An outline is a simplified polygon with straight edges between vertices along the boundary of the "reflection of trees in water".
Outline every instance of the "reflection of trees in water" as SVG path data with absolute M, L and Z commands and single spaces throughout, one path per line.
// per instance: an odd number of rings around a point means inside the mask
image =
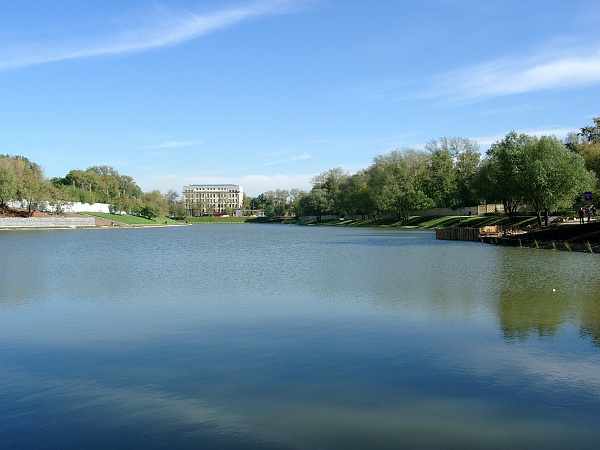
M 567 319 L 568 310 L 563 296 L 549 295 L 542 295 L 538 292 L 509 292 L 501 294 L 498 311 L 500 324 L 505 338 L 509 340 L 525 340 L 534 335 L 541 337 L 555 336 L 560 327 Z
M 593 345 L 600 348 L 600 300 L 589 297 L 583 304 L 581 315 L 580 336 L 590 339 Z
M 498 313 L 499 322 L 504 338 L 510 341 L 523 341 L 535 336 L 543 338 L 555 336 L 563 325 L 569 321 L 579 320 L 580 336 L 591 341 L 594 346 L 600 348 L 600 302 L 595 293 L 588 293 L 584 295 L 561 295 L 527 291 L 529 292 L 505 292 L 500 294 Z
M 593 345 L 600 347 L 600 299 L 593 283 L 588 282 L 587 274 L 596 274 L 600 268 L 600 261 L 592 255 L 572 255 L 543 250 L 528 250 L 512 249 L 508 252 L 502 251 L 497 252 L 497 271 L 493 287 L 496 293 L 498 321 L 505 339 L 510 341 L 525 340 L 537 336 L 541 338 L 550 338 L 557 335 L 565 325 L 579 325 L 581 337 L 592 341 Z

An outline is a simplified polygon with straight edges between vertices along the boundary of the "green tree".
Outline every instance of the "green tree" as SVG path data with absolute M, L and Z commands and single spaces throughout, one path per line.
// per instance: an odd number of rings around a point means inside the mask
M 343 181 L 348 178 L 349 174 L 347 171 L 339 167 L 336 168 L 331 169 L 316 176 L 311 179 L 311 183 L 315 189 L 316 188 L 321 189 L 323 194 L 325 194 L 328 200 L 329 208 L 330 212 L 336 214 L 343 214 L 340 202 L 340 186 Z
M 35 209 L 39 208 L 40 203 L 44 200 L 44 196 L 47 185 L 47 181 L 40 166 L 30 161 L 26 158 L 21 156 L 15 156 L 14 161 L 15 172 L 17 183 L 17 191 L 16 195 L 18 199 L 27 203 L 30 215 Z
M 455 205 L 455 195 L 457 186 L 456 173 L 453 161 L 453 153 L 443 140 L 439 141 L 433 140 L 424 146 L 429 152 L 429 176 L 425 184 L 425 191 L 428 197 L 432 199 L 437 207 L 450 207 Z
M 524 140 L 528 138 L 524 135 L 518 136 L 515 132 L 511 132 L 501 141 L 494 143 L 487 152 L 479 173 L 479 185 L 481 189 L 480 195 L 488 202 L 498 202 L 502 203 L 506 215 L 510 218 L 514 218 L 519 207 L 524 203 L 525 197 L 522 187 L 524 174 L 523 167 L 525 163 L 520 149 L 524 144 Z
M 358 173 L 348 177 L 340 183 L 339 203 L 341 208 L 344 213 L 349 214 L 352 219 L 359 214 L 364 220 L 374 209 L 373 199 L 368 184 L 368 174 L 364 171 L 359 171 Z
M 0 155 L 0 207 L 5 207 L 8 202 L 16 198 L 18 188 L 17 185 L 17 179 L 14 167 L 13 159 L 7 155 Z
M 455 137 L 451 138 L 442 137 L 437 140 L 430 141 L 425 147 L 429 154 L 429 175 L 425 185 L 427 194 L 435 203 L 437 207 L 446 207 L 455 208 L 461 206 L 467 206 L 476 202 L 474 186 L 480 157 L 478 144 L 474 141 L 464 138 Z
M 596 182 L 594 188 L 598 192 L 600 181 L 599 179 L 600 175 L 600 117 L 593 118 L 594 126 L 582 127 L 579 132 L 573 132 L 568 134 L 565 140 L 565 144 L 567 148 L 583 157 L 587 169 L 593 171 L 596 176 Z
M 184 204 L 180 202 L 174 202 L 176 203 L 171 203 L 169 206 L 169 215 L 174 218 L 172 219 L 178 220 L 182 220 L 186 218 L 188 214 Z
M 145 193 L 142 196 L 138 212 L 143 217 L 152 218 L 165 216 L 168 211 L 168 204 L 163 194 L 158 190 L 153 190 L 153 191 Z
M 434 202 L 425 192 L 428 173 L 428 156 L 423 152 L 419 152 L 412 149 L 393 150 L 390 154 L 376 157 L 367 171 L 369 187 L 371 191 L 373 208 L 376 213 L 395 214 L 398 219 L 405 217 L 409 210 L 423 209 L 435 206 Z
M 159 207 L 155 204 L 151 204 L 147 203 L 142 206 L 139 211 L 139 215 L 142 217 L 149 219 L 153 219 L 158 217 L 161 216 L 161 212 Z
M 331 212 L 332 204 L 327 192 L 323 188 L 314 188 L 308 193 L 300 198 L 299 205 L 302 215 L 311 215 L 315 216 L 317 221 L 321 221 L 323 215 Z
M 137 200 L 142 197 L 142 191 L 130 176 L 120 175 L 112 166 L 94 166 L 84 170 L 72 170 L 63 178 L 56 178 L 51 181 L 54 186 L 69 186 L 71 190 L 69 196 L 72 201 L 77 201 L 85 203 L 92 203 L 99 202 L 111 204 L 111 210 L 131 212 Z
M 179 195 L 176 191 L 172 190 L 169 190 L 164 196 L 165 199 L 169 205 L 176 203 L 179 197 Z
M 473 141 L 465 139 L 463 148 L 456 154 L 454 163 L 456 171 L 456 194 L 454 206 L 470 206 L 480 204 L 480 199 L 477 192 L 477 179 L 480 166 L 481 155 L 479 151 L 479 146 Z
M 592 144 L 600 144 L 600 117 L 593 118 L 594 124 L 593 126 L 581 127 L 579 134 L 583 141 Z
M 591 187 L 594 180 L 594 174 L 586 169 L 583 158 L 567 149 L 563 143 L 555 137 L 542 136 L 541 138 L 511 132 L 503 140 L 493 144 L 488 152 L 481 171 L 487 191 L 487 197 L 503 203 L 506 214 L 510 217 L 514 217 L 518 207 L 523 204 L 532 204 L 541 225 L 541 213 L 563 207 L 570 207 L 578 196 Z
M 580 156 L 568 151 L 562 142 L 555 137 L 543 136 L 539 138 L 528 139 L 523 149 L 526 164 L 523 180 L 524 184 L 523 188 L 526 200 L 531 202 L 537 215 L 538 221 L 541 225 L 541 213 L 554 210 L 558 208 L 572 206 L 575 199 L 582 195 L 584 191 L 591 189 L 595 180 L 594 174 L 586 169 L 584 159 Z

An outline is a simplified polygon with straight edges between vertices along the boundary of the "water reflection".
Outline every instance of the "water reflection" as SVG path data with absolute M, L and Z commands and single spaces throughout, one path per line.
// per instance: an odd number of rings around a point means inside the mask
M 600 349 L 600 299 L 595 296 L 591 295 L 585 299 L 584 299 L 580 317 L 580 333 L 582 337 L 590 339 L 593 344 Z
M 525 340 L 533 336 L 548 338 L 556 336 L 565 326 L 579 323 L 582 330 L 598 330 L 598 315 L 597 311 L 600 306 L 600 299 L 589 282 L 588 275 L 598 268 L 598 259 L 591 255 L 571 254 L 525 249 L 500 249 L 498 261 L 500 280 L 496 290 L 498 297 L 497 315 L 503 334 L 507 340 Z M 594 334 L 581 332 L 582 336 Z M 586 270 L 581 270 L 584 263 Z
M 499 305 L 499 320 L 502 331 L 505 337 L 510 340 L 514 339 L 525 340 L 533 334 L 542 337 L 549 337 L 554 336 L 558 333 L 560 328 L 568 319 L 567 315 L 568 311 L 563 298 L 557 295 L 532 295 L 525 292 L 517 294 L 504 292 L 500 294 Z
M 566 448 L 590 446 L 600 440 L 600 368 L 598 340 L 600 302 L 581 267 L 596 274 L 600 264 L 595 255 L 512 249 L 476 244 L 435 241 L 432 233 L 250 225 L 44 233 L 0 234 L 0 244 L 11 263 L 0 274 L 5 291 L 0 304 L 0 422 L 11 424 L 0 436 L 10 446 L 26 448 L 49 446 L 39 436 L 52 436 L 57 447 L 75 447 L 284 448 L 378 448 L 419 447 Z M 45 250 L 38 258 L 26 258 L 40 248 Z

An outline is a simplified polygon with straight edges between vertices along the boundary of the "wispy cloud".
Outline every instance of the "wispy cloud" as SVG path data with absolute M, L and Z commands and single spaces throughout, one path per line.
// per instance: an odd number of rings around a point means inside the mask
M 600 51 L 581 55 L 550 57 L 545 54 L 534 56 L 530 58 L 512 59 L 506 58 L 456 70 L 437 77 L 431 90 L 425 96 L 460 102 L 477 100 L 545 90 L 578 88 L 592 85 L 600 84 Z
M 310 155 L 307 153 L 303 153 L 298 155 L 293 155 L 289 158 L 281 159 L 264 163 L 259 165 L 250 167 L 249 169 L 253 169 L 272 166 L 285 163 L 294 162 L 310 159 Z
M 140 24 L 122 25 L 119 30 L 100 36 L 74 36 L 69 40 L 29 43 L 14 43 L 8 48 L 6 42 L 0 54 L 0 71 L 40 64 L 67 60 L 145 51 L 181 43 L 239 23 L 264 16 L 290 13 L 299 0 L 258 0 L 248 5 L 225 8 L 211 13 L 175 12 L 157 6 L 150 16 Z
M 279 149 L 281 150 L 276 150 L 269 152 L 265 153 L 264 156 L 271 157 L 276 156 L 280 156 L 292 153 L 294 151 L 291 149 Z
M 148 147 L 150 149 L 164 149 L 181 148 L 204 144 L 204 140 L 193 140 L 191 141 L 170 141 L 162 143 Z

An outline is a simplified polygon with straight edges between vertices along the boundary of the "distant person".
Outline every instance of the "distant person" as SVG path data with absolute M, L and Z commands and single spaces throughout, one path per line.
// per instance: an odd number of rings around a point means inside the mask
M 592 213 L 590 208 L 589 207 L 586 211 L 587 215 L 587 222 L 590 223 L 591 219 Z
M 579 216 L 579 223 L 582 224 L 584 223 L 584 209 L 582 206 L 579 210 L 578 214 Z

